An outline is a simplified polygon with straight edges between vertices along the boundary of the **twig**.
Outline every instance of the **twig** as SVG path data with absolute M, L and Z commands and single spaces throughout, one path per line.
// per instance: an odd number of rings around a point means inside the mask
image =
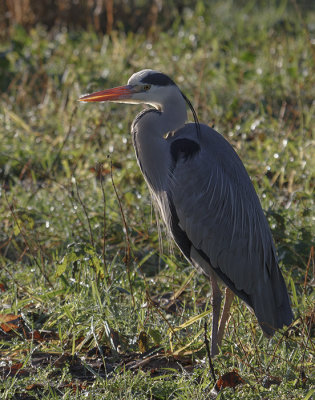
M 204 327 L 204 340 L 207 353 L 209 364 L 210 370 L 213 378 L 215 385 L 217 381 L 215 374 L 214 367 L 212 362 L 210 350 L 208 337 L 207 336 L 207 323 L 205 320 Z
M 107 267 L 105 250 L 106 252 L 106 199 L 103 182 L 103 173 L 102 175 L 103 169 L 103 164 L 100 164 L 98 168 L 99 169 L 98 173 L 100 177 L 101 188 L 102 192 L 103 204 L 103 226 L 104 224 L 103 231 L 103 242 L 102 253 L 104 269 L 108 280 L 109 280 L 110 283 L 110 279 Z
M 127 269 L 127 273 L 130 289 L 131 296 L 132 298 L 133 307 L 135 307 L 135 302 L 132 285 L 131 283 L 130 270 L 130 261 L 131 257 L 130 254 L 131 252 L 130 241 L 127 224 L 126 221 L 122 206 L 115 183 L 114 182 L 113 175 L 113 171 L 112 160 L 110 160 L 110 172 L 111 180 L 114 190 L 119 206 L 120 211 L 123 223 L 125 230 L 126 245 L 125 248 L 125 264 Z

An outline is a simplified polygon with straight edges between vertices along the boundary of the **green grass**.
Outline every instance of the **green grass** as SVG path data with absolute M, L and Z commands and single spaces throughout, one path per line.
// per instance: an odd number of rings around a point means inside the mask
M 225 389 L 218 399 L 310 399 L 314 393 L 314 328 L 310 332 L 309 319 L 313 316 L 314 292 L 311 282 L 314 265 L 312 249 L 314 234 L 314 51 L 311 40 L 314 35 L 315 13 L 311 9 L 302 10 L 302 17 L 297 14 L 292 4 L 269 2 L 268 6 L 257 8 L 254 1 L 239 7 L 230 0 L 206 6 L 198 1 L 196 8 L 190 9 L 166 31 L 161 28 L 156 40 L 150 43 L 142 34 L 116 32 L 110 37 L 101 37 L 92 32 L 48 33 L 40 26 L 26 34 L 21 27 L 16 27 L 7 42 L 0 44 L 0 86 L 3 91 L 0 102 L 0 161 L 1 191 L 0 214 L 1 314 L 20 315 L 15 328 L 6 333 L 0 331 L 1 371 L 0 392 L 5 399 L 206 399 L 214 385 L 207 362 L 203 326 L 211 321 L 211 313 L 182 329 L 175 329 L 195 316 L 210 310 L 209 283 L 193 271 L 176 249 L 165 240 L 162 254 L 148 190 L 137 166 L 129 132 L 131 122 L 140 107 L 115 104 L 79 104 L 75 101 L 84 93 L 125 83 L 133 72 L 145 68 L 159 69 L 172 77 L 194 104 L 200 120 L 211 124 L 231 142 L 248 169 L 267 215 L 275 240 L 281 266 L 291 297 L 296 320 L 291 332 L 279 332 L 269 341 L 263 337 L 256 320 L 239 300 L 234 302 L 232 314 L 220 355 L 213 360 L 217 376 L 236 369 L 245 382 L 234 389 Z M 139 360 L 139 353 L 155 345 L 162 347 L 168 356 L 131 370 L 127 360 Z M 183 291 L 176 303 L 176 313 L 162 304 L 182 286 Z M 269 385 L 272 376 L 278 378 L 278 384 Z M 127 237 L 120 208 L 126 220 Z M 139 345 L 140 334 L 147 338 Z M 103 180 L 98 176 L 102 164 Z M 104 364 L 110 373 L 105 377 Z

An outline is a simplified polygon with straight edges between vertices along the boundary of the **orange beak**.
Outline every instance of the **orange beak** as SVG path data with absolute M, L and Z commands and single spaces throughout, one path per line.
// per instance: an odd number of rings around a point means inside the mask
M 122 86 L 114 88 L 96 92 L 93 93 L 88 95 L 85 95 L 79 98 L 78 101 L 89 102 L 93 102 L 114 101 L 118 101 L 118 100 L 130 98 L 133 93 L 134 93 L 133 86 L 131 85 L 125 85 L 127 86 Z

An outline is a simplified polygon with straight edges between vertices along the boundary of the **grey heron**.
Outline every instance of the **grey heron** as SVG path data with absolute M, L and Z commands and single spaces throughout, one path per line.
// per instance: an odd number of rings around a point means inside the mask
M 269 226 L 252 183 L 242 162 L 232 147 L 218 132 L 204 124 L 200 124 L 191 104 L 171 78 L 161 72 L 145 69 L 132 75 L 126 85 L 85 95 L 78 100 L 85 102 L 102 102 L 106 101 L 135 104 L 142 103 L 151 106 L 138 114 L 132 124 L 131 130 L 137 161 L 156 205 L 170 235 L 188 261 L 207 276 L 211 280 L 213 314 L 212 318 L 211 351 L 212 355 L 216 355 L 222 340 L 232 301 L 235 294 L 240 298 L 253 310 L 262 329 L 266 336 L 271 337 L 276 330 L 292 323 L 293 315 L 286 286 L 277 261 L 276 252 Z M 226 285 L 225 300 L 221 314 L 222 294 L 217 281 Z M 193 112 L 195 123 L 187 123 L 187 104 Z

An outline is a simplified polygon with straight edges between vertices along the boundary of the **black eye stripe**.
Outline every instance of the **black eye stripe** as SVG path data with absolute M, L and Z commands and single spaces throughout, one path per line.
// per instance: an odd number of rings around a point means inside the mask
M 150 84 L 160 86 L 164 86 L 175 85 L 175 84 L 172 79 L 162 73 L 154 72 L 153 72 L 144 77 L 141 81 L 142 83 L 146 84 Z

